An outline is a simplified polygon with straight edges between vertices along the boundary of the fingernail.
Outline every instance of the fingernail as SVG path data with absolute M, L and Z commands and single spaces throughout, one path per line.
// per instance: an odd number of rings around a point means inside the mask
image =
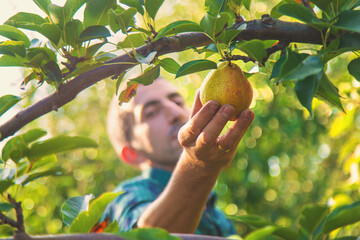
M 210 103 L 210 109 L 215 112 L 219 109 L 220 105 L 216 102 L 214 101 Z
M 248 120 L 252 118 L 252 114 L 253 115 L 251 110 L 247 109 L 246 110 L 245 109 L 241 115 L 241 118 L 245 119 L 243 120 Z
M 225 105 L 223 111 L 224 116 L 228 118 L 229 118 L 233 115 L 234 109 L 231 105 Z

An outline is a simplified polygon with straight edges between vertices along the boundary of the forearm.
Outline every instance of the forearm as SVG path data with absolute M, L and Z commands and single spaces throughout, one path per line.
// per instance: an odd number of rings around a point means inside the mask
M 174 233 L 194 233 L 199 223 L 208 198 L 220 172 L 220 169 L 210 169 L 200 163 L 195 162 L 184 154 L 183 154 L 175 169 L 167 186 L 159 198 L 152 203 L 141 216 L 138 222 L 138 227 L 160 227 Z

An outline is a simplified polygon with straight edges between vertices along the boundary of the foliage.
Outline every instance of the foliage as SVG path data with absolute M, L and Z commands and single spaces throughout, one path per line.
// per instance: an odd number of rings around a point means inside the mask
M 170 1 L 106 0 L 69 0 L 62 6 L 37 0 L 35 4 L 44 12 L 45 17 L 31 13 L 19 12 L 0 26 L 0 35 L 8 39 L 0 43 L 0 67 L 19 66 L 28 70 L 21 84 L 31 89 L 22 97 L 9 94 L 0 98 L 0 117 L 11 108 L 34 104 L 32 97 L 41 86 L 50 91 L 60 92 L 61 86 L 75 80 L 82 74 L 113 63 L 106 61 L 116 56 L 110 52 L 119 51 L 133 57 L 135 62 L 127 64 L 135 70 L 120 73 L 115 82 L 109 79 L 100 82 L 54 114 L 47 114 L 46 119 L 33 122 L 18 135 L 8 140 L 2 150 L 2 162 L 0 188 L 3 198 L 0 211 L 10 218 L 18 213 L 11 201 L 13 195 L 17 201 L 23 201 L 26 228 L 30 234 L 65 232 L 89 232 L 106 205 L 116 195 L 107 193 L 90 202 L 90 197 L 78 197 L 92 193 L 98 197 L 103 191 L 109 191 L 122 180 L 138 173 L 118 161 L 106 137 L 104 126 L 107 104 L 121 82 L 128 79 L 128 88 L 118 93 L 120 102 L 129 101 L 139 84 L 149 84 L 160 75 L 181 80 L 175 82 L 190 102 L 206 70 L 216 68 L 217 61 L 251 60 L 238 63 L 247 73 L 255 90 L 255 100 L 252 105 L 257 117 L 241 144 L 231 167 L 222 174 L 215 188 L 219 195 L 219 206 L 236 221 L 239 234 L 246 239 L 261 239 L 272 236 L 288 239 L 316 239 L 335 238 L 359 234 L 357 221 L 359 176 L 358 169 L 360 154 L 359 66 L 359 38 L 360 0 L 302 1 L 206 0 L 202 3 L 187 0 L 172 6 L 172 17 L 164 13 Z M 266 13 L 274 18 L 290 21 L 299 21 L 318 30 L 322 44 L 292 43 L 279 47 L 287 39 L 253 39 L 246 41 L 236 39 L 251 25 L 244 19 L 255 19 Z M 134 50 L 138 47 L 186 32 L 202 32 L 210 39 L 211 43 L 201 47 L 189 47 L 187 51 L 163 57 L 154 51 L 142 56 Z M 153 234 L 155 239 L 172 237 L 159 229 L 144 233 L 139 230 L 128 234 L 130 239 L 136 239 Z M 47 42 L 34 41 L 26 35 L 24 29 L 36 32 L 46 38 Z M 84 147 L 97 147 L 97 141 L 100 149 L 58 153 Z M 47 132 L 41 129 L 44 125 L 55 137 L 39 141 Z M 1 234 L 13 234 L 13 227 L 2 225 Z M 83 19 L 74 19 L 75 13 L 84 6 Z M 73 130 L 82 136 L 90 136 L 98 141 L 82 137 L 68 137 Z M 115 35 L 121 35 L 121 41 L 111 39 Z M 114 224 L 107 231 L 118 232 Z M 41 178 L 47 176 L 64 175 L 59 178 Z M 61 211 L 66 225 L 62 228 Z M 280 51 L 270 52 L 278 46 Z M 304 204 L 312 204 L 302 210 Z

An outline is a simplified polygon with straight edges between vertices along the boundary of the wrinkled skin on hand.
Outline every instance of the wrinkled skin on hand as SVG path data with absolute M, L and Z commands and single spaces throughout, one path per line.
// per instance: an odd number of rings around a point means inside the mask
M 220 135 L 224 127 L 230 119 L 234 111 L 234 107 L 230 105 L 226 104 L 222 106 L 217 102 L 212 100 L 207 102 L 203 107 L 199 97 L 199 91 L 197 91 L 193 107 L 191 110 L 189 121 L 181 128 L 178 135 L 178 139 L 184 150 L 183 154 L 185 154 L 192 160 L 194 164 L 200 164 L 204 167 L 212 169 L 220 169 L 231 163 L 235 155 L 238 144 L 254 119 L 254 112 L 248 109 L 244 110 L 225 134 L 221 136 Z

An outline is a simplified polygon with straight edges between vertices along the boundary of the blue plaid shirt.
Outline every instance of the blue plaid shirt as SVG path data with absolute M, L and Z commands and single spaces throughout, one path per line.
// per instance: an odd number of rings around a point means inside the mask
M 103 215 L 101 220 L 110 219 L 111 223 L 115 220 L 119 223 L 120 231 L 122 232 L 131 230 L 131 228 L 135 227 L 138 220 L 141 215 L 151 202 L 152 203 L 164 189 L 168 182 L 171 176 L 171 172 L 156 168 L 151 168 L 145 171 L 139 176 L 124 182 L 117 187 L 114 192 L 124 192 L 110 203 L 107 207 Z M 195 233 L 204 235 L 227 236 L 236 234 L 234 226 L 224 215 L 220 210 L 215 207 L 216 196 L 215 192 L 211 192 L 198 227 Z

